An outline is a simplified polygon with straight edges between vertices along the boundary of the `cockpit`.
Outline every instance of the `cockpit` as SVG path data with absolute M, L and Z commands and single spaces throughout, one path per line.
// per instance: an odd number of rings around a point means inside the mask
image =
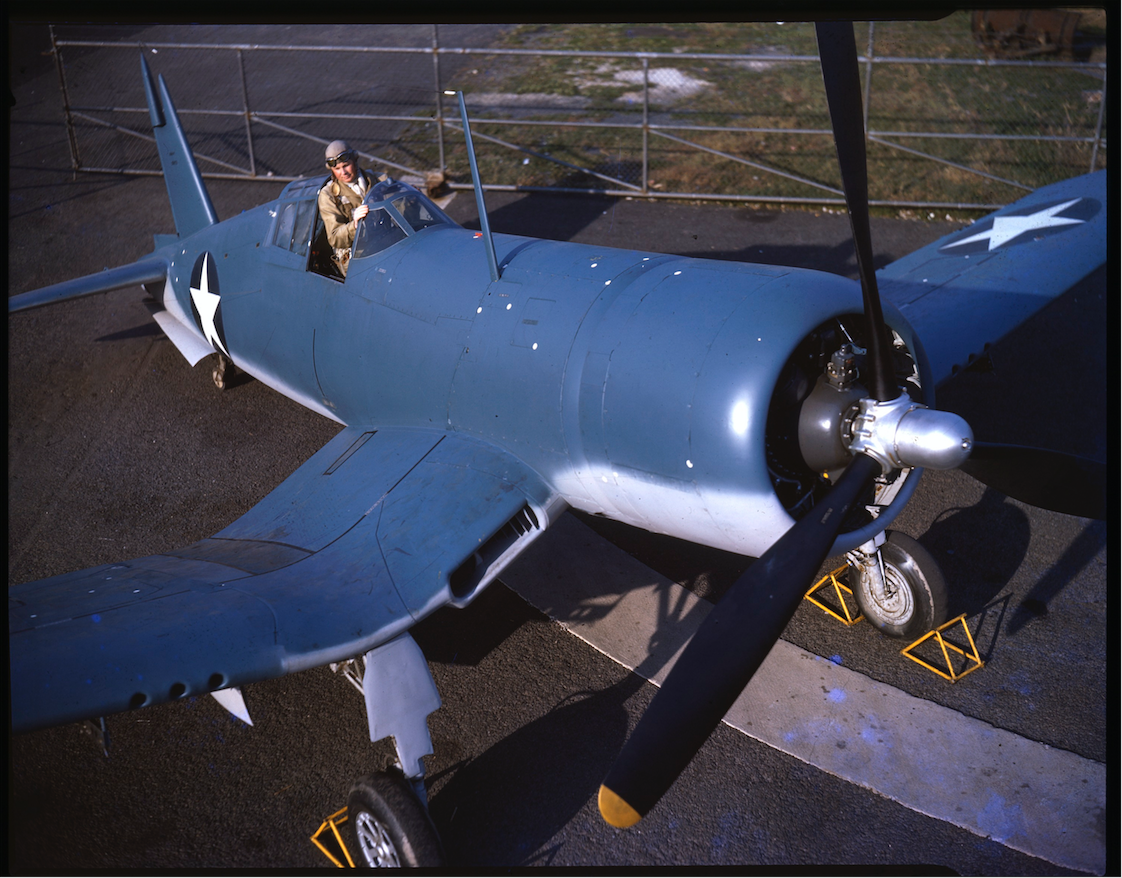
M 430 200 L 417 190 L 407 184 L 387 178 L 372 187 L 364 200 L 369 209 L 367 216 L 359 225 L 355 238 L 352 261 L 376 254 L 409 236 L 431 227 L 445 224 L 455 226 L 454 222 Z
M 367 216 L 358 226 L 352 252 L 352 260 L 373 256 L 400 241 L 432 227 L 458 225 L 421 192 L 408 184 L 386 177 L 371 187 L 364 200 L 369 209 Z M 332 259 L 333 252 L 328 243 L 325 229 L 316 204 L 316 197 L 323 183 L 322 179 L 301 179 L 288 185 L 281 195 L 272 237 L 269 243 L 305 258 L 305 270 L 343 282 L 344 276 Z

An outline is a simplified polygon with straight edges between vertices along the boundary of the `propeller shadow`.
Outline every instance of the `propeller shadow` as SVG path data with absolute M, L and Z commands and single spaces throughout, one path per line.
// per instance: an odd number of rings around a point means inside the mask
M 1031 538 L 1030 522 L 1025 513 L 998 491 L 987 488 L 978 502 L 972 506 L 948 510 L 940 515 L 919 541 L 938 559 L 949 586 L 948 618 L 952 618 L 964 612 L 968 618 L 983 612 L 1006 586 L 1024 561 Z M 996 542 L 991 538 L 994 533 L 1001 533 L 1002 539 Z
M 1047 615 L 1049 602 L 1075 578 L 1078 574 L 1099 552 L 1106 544 L 1106 522 L 1091 520 L 1060 557 L 1017 606 L 1006 628 L 1006 634 L 1013 635 L 1037 618 Z
M 545 715 L 503 739 L 455 771 L 453 778 L 432 797 L 429 811 L 442 839 L 449 864 L 454 867 L 518 867 L 549 863 L 557 849 L 539 850 L 593 800 L 599 785 L 627 737 L 629 721 L 624 704 L 646 682 L 634 674 L 627 674 L 620 682 L 599 691 L 585 691 L 565 697 Z
M 594 799 L 599 784 L 626 739 L 630 719 L 624 703 L 645 685 L 644 677 L 619 669 L 622 679 L 597 691 L 585 690 L 566 694 L 539 716 L 472 757 L 459 759 L 459 743 L 433 738 L 437 748 L 457 761 L 430 777 L 430 814 L 442 839 L 449 865 L 456 868 L 519 867 L 548 864 L 556 855 L 557 847 L 542 848 Z M 430 663 L 475 667 L 523 626 L 543 622 L 548 618 L 507 587 L 496 582 L 465 609 L 441 608 L 410 630 Z M 597 600 L 597 610 L 610 611 Z M 616 596 L 603 595 L 608 604 Z
M 626 524 L 573 510 L 572 514 L 585 525 L 647 566 L 711 603 L 716 603 L 733 583 L 748 569 L 754 559 L 667 536 L 654 534 Z

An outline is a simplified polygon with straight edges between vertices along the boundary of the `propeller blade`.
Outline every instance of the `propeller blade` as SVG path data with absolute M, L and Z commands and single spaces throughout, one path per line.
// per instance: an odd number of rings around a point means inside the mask
M 735 584 L 700 626 L 632 734 L 601 787 L 599 801 L 602 816 L 610 824 L 621 828 L 633 825 L 653 807 L 697 752 L 760 666 L 790 620 L 838 534 L 847 512 L 881 472 L 880 464 L 866 454 L 857 455 L 824 499 L 771 547 Z M 859 267 L 866 318 L 871 373 L 866 380 L 876 401 L 890 401 L 899 396 L 873 265 L 859 76 L 852 22 L 817 23 L 821 60 Z
M 635 824 L 659 801 L 710 735 L 758 669 L 792 617 L 841 528 L 846 514 L 881 472 L 881 466 L 870 454 L 858 453 L 824 499 L 782 536 L 730 589 L 697 630 L 636 727 L 599 790 L 599 808 L 606 822 L 621 829 Z M 865 381 L 875 401 L 888 402 L 900 396 L 873 266 L 859 73 L 852 21 L 816 23 L 822 68 L 857 256 L 865 309 L 870 369 Z M 1010 495 L 1037 505 L 1091 517 L 1100 516 L 1105 502 L 1105 467 L 1080 458 L 1032 449 L 978 444 L 963 470 Z
M 901 392 L 894 374 L 890 344 L 888 340 L 874 267 L 869 212 L 865 141 L 860 81 L 852 21 L 830 21 L 815 23 L 824 82 L 853 237 L 863 295 L 871 370 L 866 382 L 872 397 L 880 402 L 895 399 Z
M 765 659 L 793 615 L 836 538 L 846 514 L 881 471 L 879 464 L 867 455 L 857 455 L 824 499 L 770 548 L 737 580 L 700 626 L 667 677 L 600 787 L 599 804 L 602 816 L 611 825 L 622 828 L 633 825 L 654 806 L 701 747 Z
M 1018 500 L 1037 507 L 1076 516 L 1101 520 L 1105 518 L 1106 492 L 1106 467 L 1104 463 L 1071 454 L 1045 449 L 976 441 L 970 456 L 960 469 L 984 484 Z

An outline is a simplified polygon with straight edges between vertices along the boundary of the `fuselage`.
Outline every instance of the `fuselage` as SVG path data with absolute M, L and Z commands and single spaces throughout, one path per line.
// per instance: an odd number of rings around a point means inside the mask
M 344 424 L 374 427 L 394 425 L 464 432 L 510 451 L 542 475 L 571 506 L 647 529 L 747 555 L 759 555 L 793 523 L 771 484 L 765 459 L 765 417 L 780 371 L 792 351 L 813 328 L 838 315 L 861 312 L 859 285 L 845 278 L 800 269 L 697 259 L 495 234 L 500 280 L 491 281 L 482 235 L 446 221 L 420 229 L 376 252 L 352 259 L 344 282 L 314 273 L 280 224 L 314 196 L 314 187 L 291 185 L 279 201 L 243 214 L 176 244 L 164 304 L 200 334 L 217 340 L 238 366 L 287 396 Z M 214 267 L 209 276 L 220 302 L 210 325 L 193 305 L 191 282 L 205 256 Z

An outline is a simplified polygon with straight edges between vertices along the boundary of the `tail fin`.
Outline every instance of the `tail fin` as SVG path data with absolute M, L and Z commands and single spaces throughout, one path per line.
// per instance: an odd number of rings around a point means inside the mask
M 207 226 L 219 222 L 162 76 L 158 77 L 158 85 L 154 83 L 145 58 L 141 55 L 142 72 L 150 115 L 177 231 L 180 238 L 188 236 Z

